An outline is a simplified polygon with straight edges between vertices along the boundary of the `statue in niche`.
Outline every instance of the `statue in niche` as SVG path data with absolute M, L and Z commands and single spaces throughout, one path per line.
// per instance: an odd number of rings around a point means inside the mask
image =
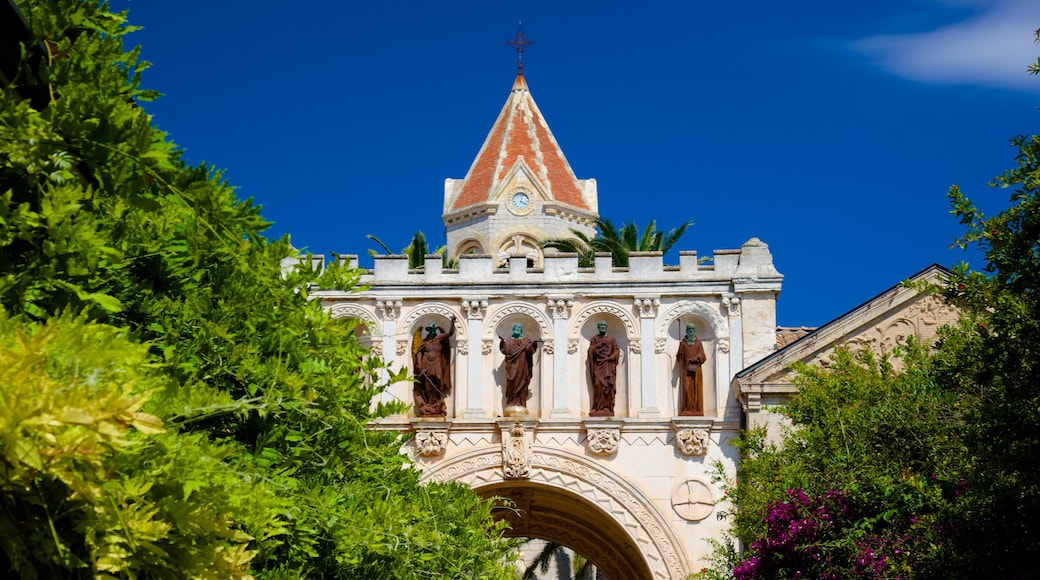
M 413 387 L 413 394 L 415 405 L 415 413 L 417 417 L 446 417 L 445 397 L 452 391 L 451 364 L 451 349 L 450 340 L 455 332 L 456 317 L 452 315 L 448 332 L 433 322 L 426 327 L 426 337 L 418 341 L 418 332 L 413 344 L 413 369 L 416 381 Z
M 702 343 L 695 333 L 695 325 L 687 324 L 685 328 L 685 338 L 680 341 L 676 357 L 680 372 L 679 416 L 703 416 L 703 382 L 702 365 L 707 360 Z
M 614 417 L 617 366 L 620 358 L 620 350 L 615 339 L 607 334 L 607 324 L 604 320 L 597 323 L 598 335 L 591 337 L 588 352 L 588 364 L 592 385 L 592 400 L 589 415 L 593 417 Z
M 519 322 L 512 326 L 512 336 L 508 338 L 500 336 L 499 350 L 505 355 L 504 365 L 506 373 L 506 414 L 526 414 L 526 402 L 529 395 L 529 386 L 532 378 L 533 360 L 533 355 L 542 341 L 532 341 L 523 337 L 523 327 Z

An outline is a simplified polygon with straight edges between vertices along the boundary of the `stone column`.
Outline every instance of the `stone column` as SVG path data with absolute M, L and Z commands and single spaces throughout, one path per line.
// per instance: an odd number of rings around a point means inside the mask
M 634 303 L 640 319 L 641 363 L 640 381 L 641 385 L 641 407 L 638 413 L 640 417 L 660 417 L 660 409 L 658 405 L 656 378 L 654 325 L 660 301 L 659 297 L 641 297 L 635 299 Z
M 482 321 L 488 304 L 486 298 L 478 298 L 476 299 L 464 299 L 461 304 L 468 323 L 467 336 L 468 341 L 467 380 L 467 391 L 466 408 L 463 414 L 465 418 L 481 418 L 485 416 L 483 397 L 483 372 L 482 365 L 485 354 L 482 347 Z
M 553 366 L 552 379 L 553 397 L 550 417 L 568 417 L 573 415 L 569 406 L 570 385 L 567 380 L 567 329 L 569 313 L 573 303 L 572 296 L 550 296 L 547 300 L 548 309 L 553 321 Z M 543 393 L 545 389 L 543 384 Z
M 720 351 L 724 353 L 728 351 L 729 369 L 719 368 L 723 365 L 717 365 L 716 390 L 719 397 L 725 393 L 724 398 L 718 400 L 716 406 L 719 410 L 718 415 L 726 416 L 726 409 L 733 404 L 728 394 L 729 383 L 732 376 L 730 369 L 744 369 L 743 354 L 743 318 L 741 314 L 741 301 L 739 297 L 733 294 L 729 294 L 723 297 L 722 303 L 728 314 L 730 340 L 728 344 L 718 344 Z
M 397 321 L 402 305 L 402 300 L 398 299 L 378 300 L 376 304 L 382 320 L 382 333 L 381 342 L 378 354 L 387 362 L 397 362 L 394 358 L 396 354 Z M 397 389 L 397 384 L 387 387 L 379 396 L 380 402 L 388 403 L 394 400 L 393 391 Z M 386 369 L 379 370 L 381 380 L 387 380 L 389 376 Z M 411 401 L 410 393 L 402 400 Z

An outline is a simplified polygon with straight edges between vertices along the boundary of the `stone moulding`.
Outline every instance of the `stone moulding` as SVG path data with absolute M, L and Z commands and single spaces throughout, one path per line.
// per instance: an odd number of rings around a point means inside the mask
M 596 460 L 558 449 L 534 446 L 531 451 L 531 473 L 525 483 L 552 488 L 558 488 L 579 494 L 605 513 L 630 535 L 633 544 L 641 547 L 654 580 L 679 580 L 687 577 L 692 571 L 688 569 L 689 558 L 683 552 L 682 544 L 668 524 L 669 520 L 659 513 L 655 505 L 624 476 L 607 469 Z M 426 469 L 421 481 L 458 481 L 478 490 L 483 487 L 511 482 L 503 475 L 502 446 L 494 445 L 471 451 Z

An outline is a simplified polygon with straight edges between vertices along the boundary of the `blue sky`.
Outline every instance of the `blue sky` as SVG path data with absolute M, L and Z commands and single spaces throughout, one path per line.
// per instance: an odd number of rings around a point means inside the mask
M 1004 208 L 1009 192 L 987 188 L 990 178 L 1014 164 L 1009 137 L 1040 132 L 1040 79 L 1024 72 L 1040 53 L 1032 34 L 1040 25 L 1040 3 L 1035 0 L 940 0 L 679 2 L 318 1 L 301 4 L 252 0 L 156 2 L 116 0 L 112 7 L 130 9 L 131 22 L 144 28 L 128 37 L 152 64 L 143 84 L 166 95 L 146 107 L 193 163 L 206 162 L 226 171 L 227 180 L 263 206 L 273 235 L 291 234 L 294 244 L 316 253 L 358 253 L 368 265 L 366 234 L 375 234 L 396 250 L 420 229 L 440 246 L 444 178 L 463 178 L 512 87 L 517 56 L 507 44 L 522 19 L 525 34 L 536 42 L 524 55 L 525 75 L 534 97 L 578 177 L 598 179 L 600 214 L 616 222 L 657 220 L 666 230 L 689 219 L 696 222 L 678 245 L 704 255 L 757 237 L 768 243 L 785 281 L 778 305 L 779 325 L 821 325 L 933 262 L 947 265 L 976 256 L 947 248 L 962 229 L 948 213 L 947 188 L 957 183 L 986 210 Z

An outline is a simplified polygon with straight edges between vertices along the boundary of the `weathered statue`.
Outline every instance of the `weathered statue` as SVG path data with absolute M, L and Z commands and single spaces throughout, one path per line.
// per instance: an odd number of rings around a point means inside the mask
M 455 332 L 456 317 L 452 316 L 448 332 L 431 322 L 426 328 L 427 335 L 413 350 L 413 368 L 416 380 L 412 390 L 415 403 L 415 413 L 417 417 L 444 417 L 446 413 L 445 397 L 452 391 L 451 358 L 451 349 L 450 340 Z
M 614 416 L 614 411 L 616 392 L 616 373 L 620 355 L 620 351 L 616 341 L 613 337 L 607 335 L 607 323 L 601 320 L 597 325 L 599 334 L 591 338 L 588 351 L 588 365 L 592 383 L 592 399 L 590 411 L 590 417 L 609 417 Z
M 706 359 L 705 352 L 701 341 L 695 335 L 695 328 L 693 324 L 687 324 L 685 328 L 685 338 L 680 341 L 677 356 L 677 364 L 680 370 L 679 416 L 703 416 L 703 385 L 702 366 Z
M 500 336 L 500 350 L 505 356 L 504 364 L 506 372 L 506 407 L 518 407 L 525 408 L 528 395 L 528 390 L 532 377 L 533 355 L 541 341 L 532 341 L 523 337 L 523 328 L 521 324 L 517 323 L 512 326 L 512 338 L 507 338 Z

